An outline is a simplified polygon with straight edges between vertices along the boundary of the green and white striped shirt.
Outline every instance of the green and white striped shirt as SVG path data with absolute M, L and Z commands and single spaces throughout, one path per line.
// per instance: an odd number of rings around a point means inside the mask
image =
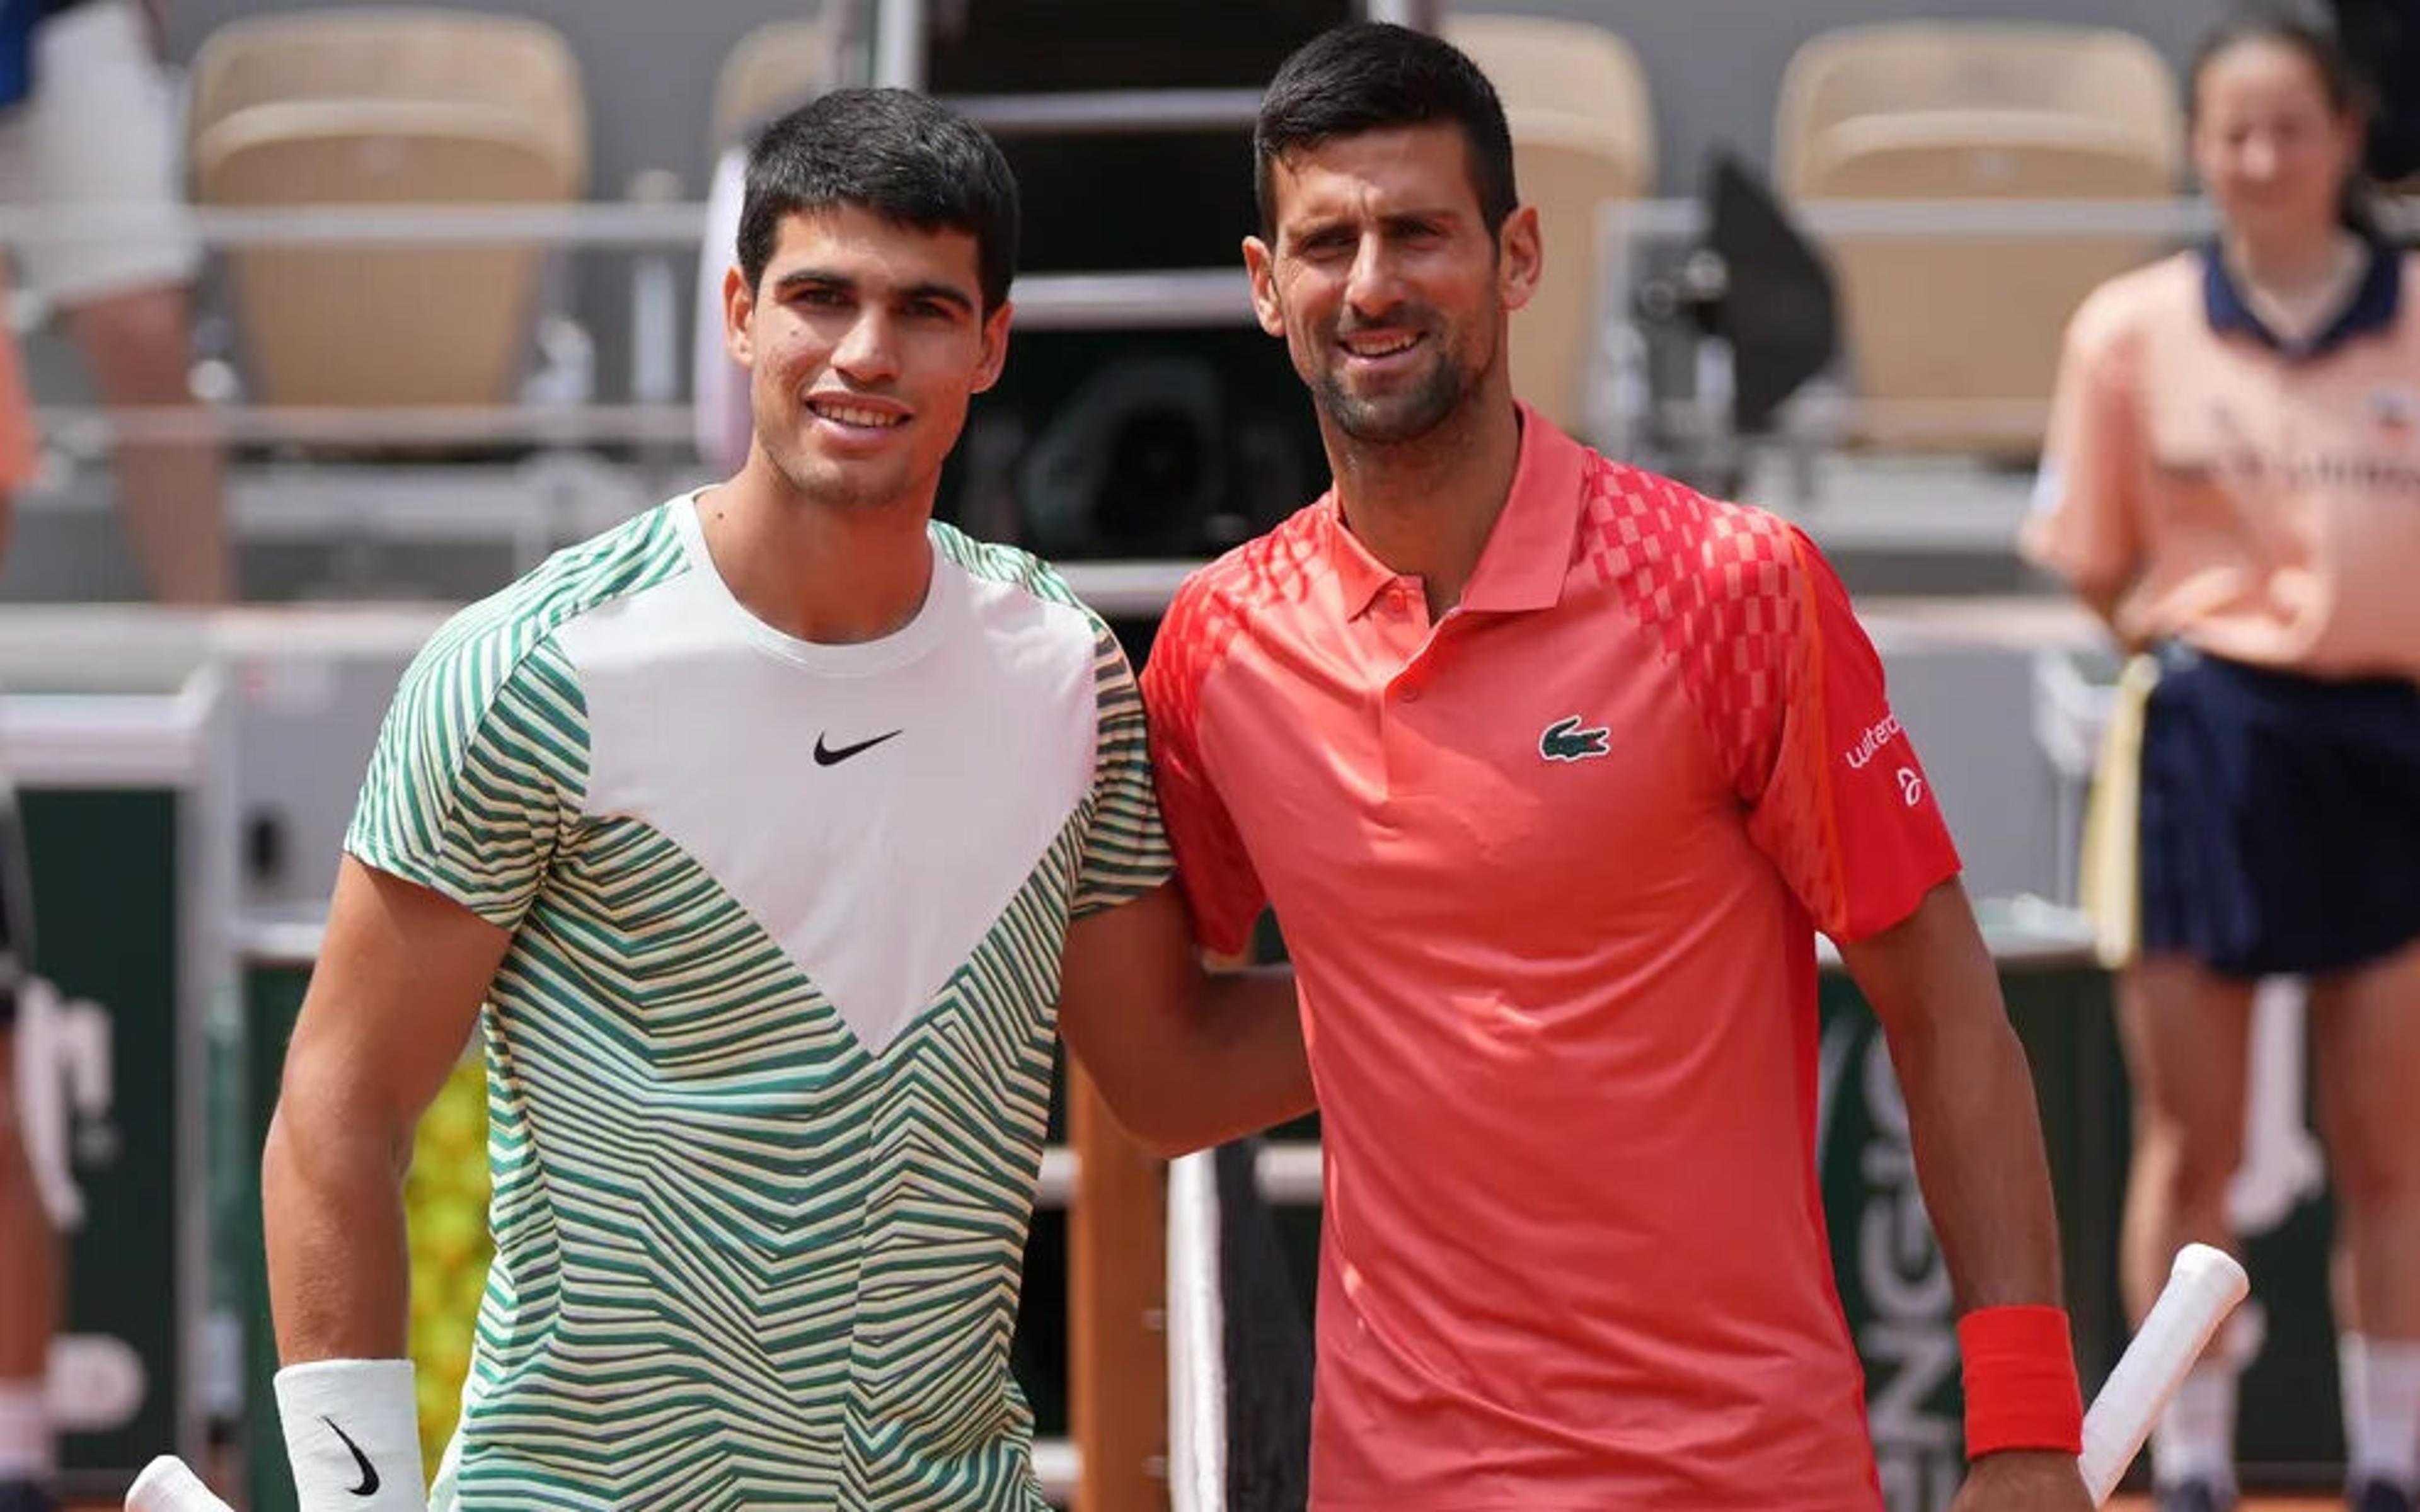
M 910 625 L 874 643 L 814 645 L 781 636 L 730 596 L 684 497 L 565 553 L 444 625 L 406 673 L 378 745 L 346 848 L 365 864 L 443 892 L 514 934 L 485 1011 L 496 1247 L 460 1423 L 432 1499 L 449 1508 L 1036 1508 L 1028 1412 L 1007 1358 L 1049 1095 L 1061 949 L 1069 921 L 1155 888 L 1170 872 L 1132 674 L 1109 631 L 1038 561 L 935 524 L 932 590 Z

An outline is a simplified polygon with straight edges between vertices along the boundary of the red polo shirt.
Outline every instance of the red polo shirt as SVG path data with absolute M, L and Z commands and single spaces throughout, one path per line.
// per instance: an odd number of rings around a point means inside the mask
M 1830 1276 L 1814 1158 L 1816 928 L 1850 940 L 1899 922 L 1959 865 L 1919 763 L 1885 701 L 1881 665 L 1829 567 L 1792 527 L 1595 455 L 1528 411 L 1515 483 L 1460 605 L 1432 625 L 1418 580 L 1393 576 L 1347 530 L 1331 495 L 1194 576 L 1171 606 L 1144 677 L 1162 802 L 1197 927 L 1211 949 L 1238 949 L 1264 903 L 1274 903 L 1298 971 L 1326 1155 L 1313 1459 L 1314 1504 L 1329 1512 L 1734 1508 L 1869 1512 L 1878 1504 L 1860 1374 Z

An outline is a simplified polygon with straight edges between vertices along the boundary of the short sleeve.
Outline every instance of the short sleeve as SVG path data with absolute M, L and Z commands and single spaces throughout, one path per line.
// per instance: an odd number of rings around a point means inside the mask
M 1154 786 L 1142 701 L 1128 662 L 1110 630 L 1096 622 L 1095 670 L 1099 724 L 1091 795 L 1072 917 L 1083 918 L 1145 894 L 1167 882 L 1172 863 Z
M 1265 892 L 1205 758 L 1202 722 L 1202 688 L 1236 630 L 1232 614 L 1198 577 L 1183 587 L 1161 623 L 1142 680 L 1157 792 L 1174 855 L 1177 875 L 1200 945 L 1216 954 L 1242 955 L 1266 902 Z
M 560 843 L 578 817 L 587 764 L 586 713 L 575 677 L 550 639 L 504 665 L 488 637 L 454 639 L 442 632 L 407 671 L 384 721 L 345 842 L 346 851 L 367 866 L 437 891 L 501 928 L 515 929 L 535 896 Z
M 1914 743 L 1888 704 L 1882 660 L 1854 613 L 1847 591 L 1812 544 L 1795 529 L 1789 531 L 1791 591 L 1786 594 L 1780 697 L 1762 703 L 1763 717 L 1735 769 L 1754 841 L 1772 860 L 1822 932 L 1841 942 L 1863 938 L 1905 919 L 1931 888 L 1958 873 L 1960 860 Z
M 2120 593 L 2135 575 L 2141 548 L 2136 510 L 2144 445 L 2131 345 L 2108 314 L 2106 301 L 2095 300 L 2079 312 L 2066 336 L 2033 511 L 2022 532 L 2021 547 L 2026 557 L 2097 597 Z

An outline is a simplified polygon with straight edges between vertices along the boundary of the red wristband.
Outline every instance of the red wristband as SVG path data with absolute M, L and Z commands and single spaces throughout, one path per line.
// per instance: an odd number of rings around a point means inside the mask
M 1965 1407 L 1966 1452 L 1969 1459 L 2002 1450 L 2054 1450 L 2074 1455 L 2081 1453 L 2082 1406 L 2066 1311 L 2049 1305 L 2005 1305 L 1977 1309 L 1962 1318 L 1956 1326 L 1962 1352 Z

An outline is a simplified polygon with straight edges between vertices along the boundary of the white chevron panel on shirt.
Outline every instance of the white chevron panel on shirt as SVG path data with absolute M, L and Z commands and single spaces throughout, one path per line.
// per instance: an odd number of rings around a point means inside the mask
M 556 632 L 587 701 L 591 762 L 584 817 L 648 823 L 699 861 L 817 986 L 865 1047 L 880 1055 L 975 949 L 1090 792 L 1096 726 L 1095 629 L 1083 611 L 970 573 L 937 551 L 928 600 L 911 624 L 884 640 L 855 645 L 807 644 L 780 636 L 737 605 L 710 563 L 584 613 Z M 675 504 L 690 552 L 705 556 L 692 514 Z

